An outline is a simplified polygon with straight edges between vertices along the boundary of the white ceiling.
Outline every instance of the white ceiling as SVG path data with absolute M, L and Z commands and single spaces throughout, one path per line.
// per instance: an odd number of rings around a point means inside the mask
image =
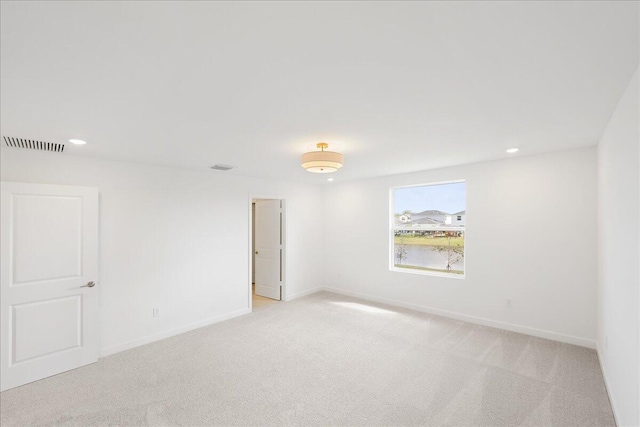
M 88 140 L 86 147 L 66 146 L 69 154 L 202 169 L 218 162 L 237 166 L 227 173 L 314 183 L 326 182 L 327 175 L 310 174 L 300 167 L 299 156 L 323 140 L 345 155 L 345 167 L 333 176 L 339 181 L 428 169 L 505 157 L 505 148 L 520 146 L 522 155 L 596 144 L 639 61 L 639 2 L 225 2 L 1 2 L 1 134 L 64 143 L 71 137 Z

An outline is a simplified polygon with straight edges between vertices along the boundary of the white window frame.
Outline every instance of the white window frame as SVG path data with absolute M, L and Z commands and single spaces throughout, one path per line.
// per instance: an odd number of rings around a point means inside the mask
M 458 231 L 462 230 L 464 233 L 464 245 L 463 254 L 465 262 L 464 272 L 460 274 L 435 272 L 431 271 L 408 268 L 401 268 L 395 267 L 395 233 L 396 228 L 394 225 L 394 191 L 398 189 L 417 187 L 421 187 L 461 183 L 467 183 L 465 179 L 446 181 L 396 186 L 389 188 L 389 211 L 388 215 L 389 219 L 389 257 L 389 271 L 395 272 L 448 278 L 462 280 L 466 279 L 467 269 L 467 228 L 466 219 L 464 227 L 444 227 L 438 228 L 438 231 Z M 465 212 L 467 209 L 467 194 L 465 185 Z M 404 227 L 398 227 L 399 230 Z

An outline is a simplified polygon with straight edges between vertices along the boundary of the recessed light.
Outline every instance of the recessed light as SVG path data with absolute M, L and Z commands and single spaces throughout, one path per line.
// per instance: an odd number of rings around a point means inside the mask
M 326 180 L 330 182 L 334 181 L 334 178 L 329 178 Z
M 519 148 L 511 148 L 506 150 L 507 153 L 511 154 L 515 153 L 519 151 Z
M 69 142 L 76 145 L 85 145 L 86 143 L 85 141 L 78 139 L 69 139 Z

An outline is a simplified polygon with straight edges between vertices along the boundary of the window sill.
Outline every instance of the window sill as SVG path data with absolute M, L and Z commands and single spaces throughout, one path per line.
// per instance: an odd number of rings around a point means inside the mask
M 390 267 L 389 269 L 391 272 L 395 272 L 413 274 L 425 276 L 430 276 L 448 278 L 461 280 L 465 280 L 465 274 L 459 274 L 445 273 L 430 271 L 416 269 L 406 268 Z

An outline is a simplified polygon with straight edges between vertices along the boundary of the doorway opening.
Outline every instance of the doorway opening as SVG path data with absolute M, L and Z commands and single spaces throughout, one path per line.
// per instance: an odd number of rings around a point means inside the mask
M 264 307 L 285 299 L 285 200 L 273 198 L 252 198 L 250 208 L 251 225 L 250 240 L 250 272 L 249 307 L 253 309 Z

